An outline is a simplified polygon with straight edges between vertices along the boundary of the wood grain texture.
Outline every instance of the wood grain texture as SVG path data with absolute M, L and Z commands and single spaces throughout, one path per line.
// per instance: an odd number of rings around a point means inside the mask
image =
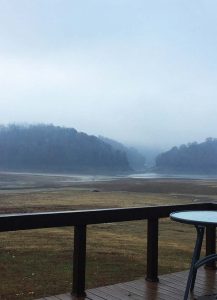
M 188 271 L 181 272 L 164 275 L 159 276 L 159 282 L 147 282 L 144 278 L 137 280 L 124 283 L 120 283 L 113 285 L 86 290 L 87 297 L 83 298 L 75 298 L 69 294 L 66 294 L 49 297 L 42 298 L 36 300 L 181 300 L 183 299 L 186 282 L 188 274 Z M 194 292 L 189 296 L 189 300 L 201 299 L 216 299 L 216 296 L 206 298 L 208 297 L 205 296 L 217 294 L 217 270 L 207 270 L 201 267 L 198 271 Z

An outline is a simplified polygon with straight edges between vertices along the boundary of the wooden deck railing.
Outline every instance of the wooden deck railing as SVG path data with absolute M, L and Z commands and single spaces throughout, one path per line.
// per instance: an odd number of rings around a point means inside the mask
M 148 220 L 147 235 L 147 263 L 146 280 L 155 282 L 158 281 L 158 233 L 159 219 L 169 217 L 169 214 L 174 211 L 191 210 L 217 210 L 217 204 L 213 203 L 199 203 L 197 204 L 175 205 L 147 207 L 121 208 L 102 209 L 90 210 L 63 211 L 55 212 L 30 213 L 20 214 L 0 214 L 0 232 L 9 231 L 23 230 L 58 227 L 74 226 L 74 244 L 73 267 L 73 283 L 72 294 L 77 297 L 81 297 L 85 296 L 85 281 L 86 259 L 86 235 L 87 225 L 94 224 L 129 221 L 142 220 Z M 206 254 L 208 255 L 216 252 L 216 228 L 211 226 L 207 228 L 206 235 Z M 209 264 L 209 267 L 213 267 L 213 264 Z

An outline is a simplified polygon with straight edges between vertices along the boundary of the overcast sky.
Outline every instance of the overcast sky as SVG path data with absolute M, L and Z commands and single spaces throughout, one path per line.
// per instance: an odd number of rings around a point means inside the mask
M 217 0 L 211 0 L 75 0 L 0 0 L 0 123 L 51 123 L 75 128 L 88 134 L 101 135 L 112 138 L 124 143 L 147 146 L 155 146 L 165 148 L 197 140 L 201 141 L 208 137 L 217 137 Z

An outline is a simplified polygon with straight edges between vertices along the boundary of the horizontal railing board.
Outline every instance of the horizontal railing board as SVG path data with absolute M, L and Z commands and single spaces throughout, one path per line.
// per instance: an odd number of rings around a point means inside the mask
M 145 207 L 117 208 L 87 210 L 65 211 L 49 212 L 12 214 L 0 214 L 0 232 L 9 231 L 22 230 L 46 228 L 70 226 L 95 224 L 117 222 L 141 220 L 149 219 L 164 218 L 168 217 L 171 212 L 183 210 L 214 210 L 217 208 L 217 204 L 213 203 L 193 203 L 193 204 L 157 206 Z

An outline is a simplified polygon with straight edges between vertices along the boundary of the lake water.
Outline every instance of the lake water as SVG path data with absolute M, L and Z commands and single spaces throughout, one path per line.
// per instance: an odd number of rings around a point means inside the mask
M 36 186 L 43 186 L 47 184 L 48 186 L 57 185 L 57 186 L 63 184 L 64 186 L 73 183 L 84 183 L 100 181 L 108 181 L 122 179 L 158 179 L 168 179 L 203 180 L 217 180 L 217 175 L 188 174 L 172 174 L 148 173 L 134 173 L 126 175 L 92 175 L 70 174 L 52 174 L 36 173 L 4 172 L 0 172 L 0 188 L 10 188 Z
M 149 179 L 164 179 L 162 178 L 169 179 L 194 179 L 209 180 L 209 179 L 213 180 L 217 180 L 217 175 L 199 174 L 169 174 L 151 173 L 143 173 L 139 174 L 131 174 L 125 177 L 128 177 L 126 178 Z
M 131 173 L 133 174 L 123 175 L 110 176 L 104 175 L 67 175 L 68 179 L 68 181 L 84 182 L 101 181 L 107 181 L 121 179 L 131 179 L 129 178 L 136 179 L 185 179 L 206 180 L 217 180 L 217 175 L 213 175 L 195 174 L 170 174 L 150 173 Z M 63 180 L 66 181 L 66 179 Z

